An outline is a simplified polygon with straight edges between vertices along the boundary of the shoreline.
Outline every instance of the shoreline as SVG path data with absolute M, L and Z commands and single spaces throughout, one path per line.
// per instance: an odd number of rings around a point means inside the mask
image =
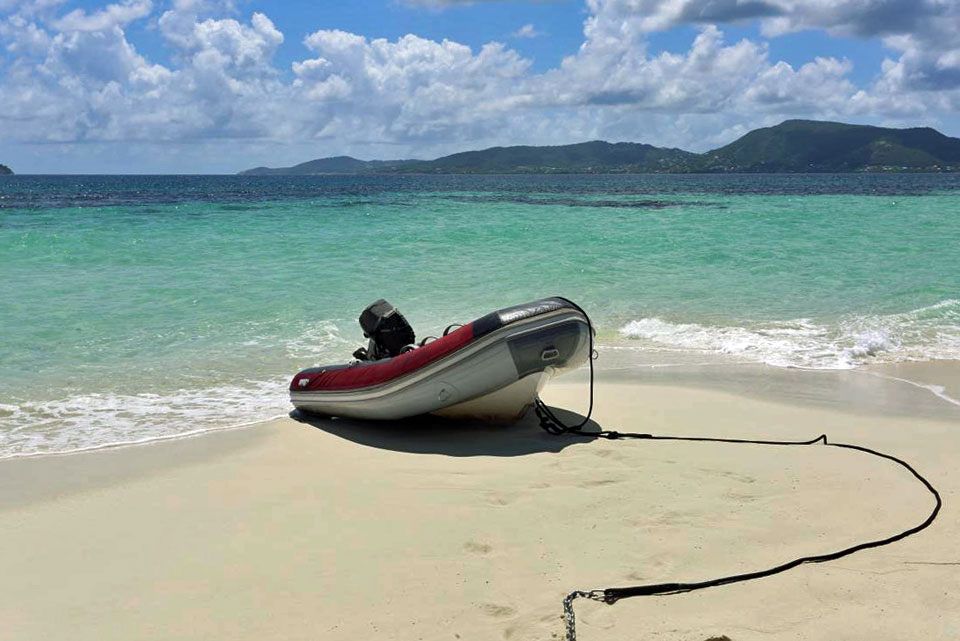
M 598 379 L 607 382 L 629 382 L 721 391 L 763 400 L 804 407 L 823 407 L 855 413 L 891 414 L 960 420 L 960 360 L 909 361 L 867 364 L 853 369 L 830 369 L 790 367 L 754 362 L 730 362 L 714 355 L 673 354 L 673 362 L 664 364 L 661 353 L 645 354 L 646 363 L 627 347 L 625 358 L 615 350 L 603 351 L 596 371 Z M 563 380 L 587 379 L 585 373 L 579 371 Z
M 0 462 L 11 460 L 31 459 L 44 457 L 67 456 L 79 455 L 107 450 L 124 449 L 183 439 L 188 439 L 221 432 L 239 430 L 252 427 L 284 418 L 287 414 L 280 414 L 270 417 L 237 424 L 210 426 L 182 433 L 168 434 L 129 441 L 114 442 L 69 450 L 42 452 L 18 453 L 0 456 Z
M 870 364 L 852 369 L 829 369 L 790 367 L 753 362 L 733 361 L 721 355 L 639 350 L 627 343 L 611 342 L 601 344 L 601 357 L 596 366 L 597 381 L 611 383 L 642 383 L 694 389 L 710 389 L 788 404 L 823 406 L 855 412 L 895 413 L 948 419 L 960 413 L 960 360 L 911 361 Z M 18 452 L 0 455 L 0 464 L 7 460 L 79 454 L 107 449 L 126 448 L 244 428 L 272 421 L 288 415 L 282 412 L 268 417 L 232 424 L 206 424 L 182 433 L 170 433 L 136 439 L 57 451 Z M 586 367 L 559 379 L 560 384 L 576 383 L 586 385 L 588 379 Z M 863 384 L 861 378 L 868 376 L 878 379 L 875 384 Z M 665 354 L 674 362 L 661 362 Z
M 560 600 L 569 590 L 674 580 L 696 580 L 766 567 L 801 554 L 819 553 L 909 527 L 930 509 L 920 487 L 899 469 L 868 457 L 804 447 L 772 452 L 762 447 L 562 439 L 543 433 L 532 419 L 504 429 L 418 418 L 389 426 L 339 420 L 302 423 L 283 418 L 240 429 L 66 456 L 0 460 L 0 526 L 9 535 L 0 562 L 17 581 L 0 582 L 0 629 L 6 639 L 253 639 L 460 638 L 554 639 L 561 633 Z M 607 429 L 738 438 L 800 439 L 826 432 L 832 441 L 862 444 L 905 458 L 942 491 L 945 508 L 930 530 L 891 546 L 758 581 L 682 596 L 624 601 L 615 607 L 577 602 L 578 634 L 589 641 L 647 634 L 678 641 L 724 635 L 739 641 L 776 633 L 778 638 L 812 640 L 905 638 L 952 639 L 960 629 L 960 582 L 948 563 L 956 562 L 953 541 L 960 522 L 957 417 L 907 416 L 812 403 L 778 402 L 721 390 L 641 382 L 598 380 L 595 422 Z M 585 385 L 576 380 L 549 384 L 543 397 L 551 405 L 577 410 L 586 402 Z M 902 384 L 915 399 L 933 395 Z

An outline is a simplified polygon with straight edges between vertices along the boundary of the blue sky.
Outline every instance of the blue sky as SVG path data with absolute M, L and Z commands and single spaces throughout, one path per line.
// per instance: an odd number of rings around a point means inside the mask
M 724 144 L 751 129 L 791 118 L 813 118 L 895 126 L 933 126 L 950 135 L 960 135 L 960 0 L 564 0 L 529 2 L 518 0 L 353 0 L 349 2 L 231 0 L 0 0 L 0 160 L 20 172 L 220 173 L 258 165 L 286 165 L 321 156 L 348 154 L 363 158 L 423 157 L 502 144 L 562 144 L 592 139 L 640 141 L 701 151 Z
M 493 40 L 508 42 L 519 51 L 533 60 L 536 69 L 542 71 L 557 65 L 563 56 L 575 53 L 582 41 L 584 13 L 582 3 L 575 0 L 559 0 L 544 2 L 485 2 L 444 7 L 406 4 L 397 0 L 352 0 L 348 2 L 297 0 L 272 1 L 250 1 L 234 3 L 233 16 L 246 21 L 257 11 L 266 14 L 285 36 L 285 42 L 278 48 L 275 60 L 278 67 L 286 68 L 304 57 L 303 38 L 320 29 L 338 29 L 374 38 L 396 39 L 410 33 L 436 41 L 447 39 L 462 43 L 476 49 Z M 159 33 L 145 21 L 137 24 L 130 30 L 132 39 L 155 59 L 169 61 L 170 50 L 165 46 Z M 514 33 L 527 24 L 533 24 L 543 37 L 514 37 Z M 102 2 L 85 1 L 70 4 L 93 11 L 102 6 Z

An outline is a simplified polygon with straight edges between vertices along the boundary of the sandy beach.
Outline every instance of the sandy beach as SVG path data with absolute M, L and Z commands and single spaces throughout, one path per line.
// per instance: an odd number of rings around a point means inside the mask
M 666 581 L 693 581 L 760 569 L 800 556 L 823 553 L 904 530 L 926 518 L 934 501 L 906 471 L 881 459 L 833 448 L 589 440 L 548 436 L 531 420 L 511 427 L 465 426 L 427 419 L 383 426 L 330 420 L 307 423 L 285 418 L 255 426 L 145 445 L 76 454 L 0 461 L 0 637 L 6 641 L 70 640 L 543 639 L 562 639 L 561 600 L 571 590 Z M 826 564 L 804 566 L 776 577 L 684 595 L 630 599 L 611 606 L 578 600 L 578 633 L 583 641 L 650 638 L 685 641 L 770 639 L 812 641 L 910 639 L 943 640 L 960 638 L 960 532 L 959 409 L 924 388 L 862 373 L 849 386 L 898 385 L 897 409 L 870 400 L 891 397 L 882 391 L 820 402 L 824 378 L 797 392 L 797 373 L 768 368 L 749 377 L 710 375 L 719 385 L 678 385 L 663 372 L 634 376 L 601 375 L 594 418 L 602 428 L 665 434 L 803 440 L 826 432 L 833 441 L 865 445 L 906 459 L 940 489 L 945 507 L 932 527 L 905 541 Z M 555 407 L 584 408 L 585 386 L 577 379 L 548 385 L 544 399 Z M 795 394 L 777 392 L 789 383 Z

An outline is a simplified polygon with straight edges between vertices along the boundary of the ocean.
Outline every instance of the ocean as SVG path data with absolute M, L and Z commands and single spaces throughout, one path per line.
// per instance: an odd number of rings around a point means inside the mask
M 588 309 L 598 330 L 601 360 L 606 349 L 634 355 L 645 364 L 690 357 L 791 368 L 840 370 L 887 362 L 960 359 L 960 175 L 886 174 L 882 175 L 349 176 L 287 177 L 193 176 L 6 176 L 0 184 L 0 457 L 73 451 L 157 439 L 253 422 L 288 412 L 286 383 L 299 368 L 345 361 L 363 341 L 356 317 L 369 302 L 384 296 L 402 310 L 422 338 L 500 307 L 550 295 L 565 295 Z

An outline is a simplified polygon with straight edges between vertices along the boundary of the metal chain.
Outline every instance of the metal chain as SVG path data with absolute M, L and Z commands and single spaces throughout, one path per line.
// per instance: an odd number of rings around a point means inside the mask
M 563 609 L 566 633 L 566 641 L 576 641 L 576 637 L 575 614 L 573 608 L 573 601 L 578 598 L 586 598 L 607 603 L 611 602 L 607 597 L 604 590 L 598 589 L 589 591 L 576 591 L 572 592 L 565 597 L 563 601 Z

